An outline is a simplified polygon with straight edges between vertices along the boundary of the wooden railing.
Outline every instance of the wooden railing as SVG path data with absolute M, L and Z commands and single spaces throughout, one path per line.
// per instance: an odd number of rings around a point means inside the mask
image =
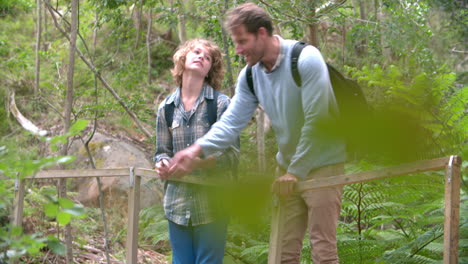
M 451 156 L 443 158 L 421 161 L 375 170 L 343 175 L 339 175 L 327 178 L 309 180 L 298 183 L 296 190 L 301 191 L 363 182 L 385 178 L 405 175 L 429 171 L 445 169 L 445 204 L 444 227 L 444 249 L 443 264 L 458 264 L 458 256 L 460 192 L 461 170 L 461 158 L 457 156 Z M 22 225 L 25 181 L 32 179 L 82 178 L 97 177 L 129 177 L 128 217 L 127 228 L 126 255 L 126 264 L 137 264 L 138 230 L 140 203 L 140 189 L 141 177 L 159 178 L 154 170 L 137 168 L 83 170 L 47 170 L 41 171 L 35 176 L 15 181 L 15 195 L 13 224 L 18 226 Z M 282 208 L 276 207 L 272 221 L 268 264 L 276 264 L 280 263 L 279 257 L 281 253 L 281 247 L 279 231 L 283 223 L 280 217 Z M 217 185 L 218 182 L 202 180 L 192 177 L 184 177 L 179 181 L 209 185 Z

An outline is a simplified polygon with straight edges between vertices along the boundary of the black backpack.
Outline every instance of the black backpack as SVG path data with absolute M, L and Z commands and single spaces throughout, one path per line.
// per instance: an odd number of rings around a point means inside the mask
M 337 131 L 344 134 L 346 140 L 348 153 L 356 152 L 357 148 L 361 145 L 362 141 L 361 139 L 363 131 L 361 129 L 363 125 L 370 121 L 370 108 L 360 86 L 353 80 L 346 77 L 332 66 L 327 63 L 329 75 L 337 103 L 340 113 L 340 117 Z M 298 60 L 303 48 L 307 46 L 308 44 L 304 42 L 297 42 L 293 47 L 291 54 L 291 72 L 296 85 L 300 87 L 302 85 L 301 78 L 298 68 Z M 253 84 L 252 71 L 251 66 L 248 66 L 246 70 L 246 78 L 250 91 L 255 95 Z

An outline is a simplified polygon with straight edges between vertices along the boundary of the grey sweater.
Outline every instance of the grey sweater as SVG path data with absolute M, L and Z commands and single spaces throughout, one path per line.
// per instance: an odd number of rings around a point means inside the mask
M 226 148 L 234 142 L 242 129 L 246 126 L 253 114 L 258 104 L 262 105 L 271 121 L 276 137 L 278 145 L 277 162 L 284 169 L 302 179 L 306 177 L 311 170 L 328 165 L 344 162 L 346 158 L 344 139 L 338 137 L 336 131 L 332 131 L 338 114 L 338 109 L 329 78 L 327 67 L 319 51 L 314 46 L 307 46 L 302 52 L 299 58 L 298 66 L 303 86 L 299 87 L 294 82 L 291 71 L 291 51 L 295 41 L 291 40 L 284 40 L 278 36 L 280 40 L 280 62 L 272 72 L 267 72 L 260 62 L 252 67 L 252 72 L 255 95 L 250 92 L 245 75 L 245 67 L 241 72 L 238 79 L 235 96 L 228 108 L 221 118 L 204 137 L 196 141 L 202 148 L 204 155 L 209 155 L 216 151 Z

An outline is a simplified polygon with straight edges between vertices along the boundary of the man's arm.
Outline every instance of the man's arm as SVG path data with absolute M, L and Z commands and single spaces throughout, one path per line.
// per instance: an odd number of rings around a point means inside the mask
M 195 167 L 197 160 L 201 155 L 202 151 L 201 146 L 195 143 L 189 147 L 182 150 L 176 153 L 172 160 L 171 160 L 168 172 L 169 175 L 175 177 L 179 178 L 184 176 L 192 172 Z
M 251 93 L 248 87 L 245 77 L 245 67 L 239 76 L 236 89 L 236 93 L 220 120 L 214 124 L 208 133 L 198 140 L 191 146 L 175 154 L 170 166 L 169 174 L 177 177 L 181 177 L 191 172 L 195 167 L 195 159 L 201 157 L 202 155 L 206 157 L 220 151 L 223 151 L 236 143 L 240 133 L 250 120 L 258 104 L 256 96 Z

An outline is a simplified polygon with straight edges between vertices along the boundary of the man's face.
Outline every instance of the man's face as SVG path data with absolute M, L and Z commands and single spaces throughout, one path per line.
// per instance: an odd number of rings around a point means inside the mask
M 253 66 L 263 58 L 264 52 L 264 42 L 262 36 L 258 33 L 256 34 L 247 32 L 245 25 L 241 25 L 236 27 L 231 30 L 231 37 L 235 45 L 236 54 L 244 56 L 246 62 L 249 66 Z

